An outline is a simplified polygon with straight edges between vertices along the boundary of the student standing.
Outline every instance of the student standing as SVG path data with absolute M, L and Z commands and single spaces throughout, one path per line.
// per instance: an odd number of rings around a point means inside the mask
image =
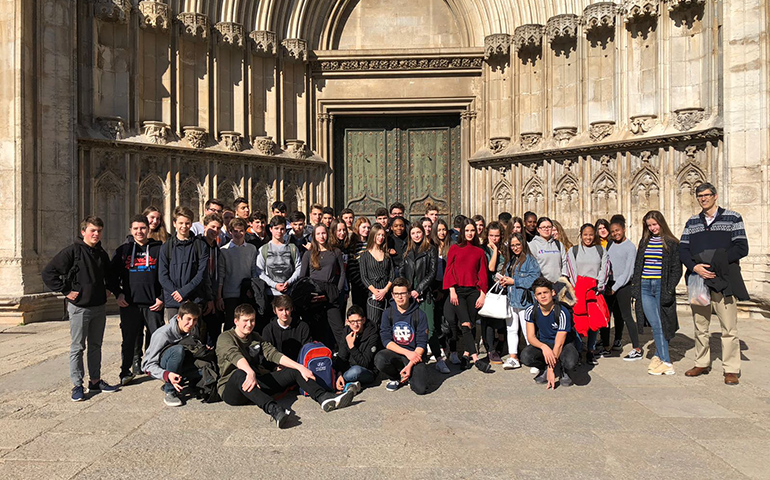
M 483 306 L 488 286 L 488 267 L 484 251 L 479 247 L 476 227 L 472 221 L 466 218 L 461 224 L 459 242 L 450 247 L 447 257 L 447 263 L 443 284 L 444 288 L 449 290 L 449 303 L 445 304 L 445 314 L 455 318 L 461 332 L 464 354 L 461 360 L 462 368 L 470 368 L 470 359 L 472 358 L 477 368 L 486 374 L 492 370 L 489 362 L 478 358 L 478 352 L 473 333 L 475 327 L 478 310 Z
M 284 243 L 285 233 L 285 224 L 280 217 L 273 217 L 268 228 L 272 239 L 259 249 L 256 256 L 256 275 L 270 287 L 268 297 L 276 297 L 288 294 L 291 288 L 299 279 L 301 275 L 301 262 L 302 258 L 299 250 L 294 243 Z
M 506 256 L 505 249 L 502 238 L 503 227 L 498 222 L 494 221 L 487 226 L 485 234 L 485 241 L 483 247 L 488 263 L 488 273 L 489 277 L 488 284 L 493 285 L 505 270 Z M 505 322 L 502 320 L 481 317 L 481 328 L 482 338 L 488 353 L 488 361 L 493 364 L 502 364 L 498 343 L 504 343 L 504 337 L 499 338 L 498 332 L 505 331 Z
M 130 235 L 128 241 L 117 249 L 111 263 L 113 274 L 116 278 L 118 290 L 117 301 L 120 311 L 120 328 L 122 333 L 120 379 L 123 386 L 128 385 L 141 370 L 141 343 L 138 357 L 136 353 L 137 340 L 146 327 L 148 331 L 148 341 L 153 333 L 164 324 L 163 311 L 163 291 L 158 279 L 158 265 L 161 242 L 149 238 L 149 225 L 145 216 L 139 215 L 133 218 L 130 225 Z
M 360 255 L 359 262 L 362 282 L 369 292 L 369 297 L 367 301 L 367 318 L 379 326 L 382 313 L 387 304 L 387 296 L 392 285 L 392 281 L 395 277 L 392 261 L 386 250 L 387 244 L 385 229 L 378 223 L 371 228 L 367 244 L 367 251 Z
M 99 217 L 89 216 L 81 223 L 80 236 L 72 245 L 65 248 L 55 255 L 42 271 L 42 280 L 50 290 L 62 293 L 66 298 L 70 327 L 71 341 L 69 359 L 70 378 L 73 384 L 71 401 L 83 401 L 86 393 L 83 388 L 83 381 L 85 374 L 83 363 L 83 354 L 88 346 L 87 358 L 89 378 L 88 391 L 96 393 L 101 392 L 111 393 L 117 391 L 117 387 L 107 384 L 101 377 L 102 342 L 106 323 L 106 311 L 107 289 L 114 293 L 119 290 L 110 271 L 110 258 L 101 245 L 101 240 L 104 224 Z
M 367 298 L 368 291 L 362 280 L 359 261 L 362 254 L 366 251 L 368 238 L 371 224 L 367 217 L 359 217 L 355 222 L 347 252 L 348 257 L 346 275 L 351 291 L 352 303 L 364 309 L 366 308 Z
M 432 243 L 437 247 L 437 264 L 436 275 L 433 285 L 435 305 L 434 312 L 434 323 L 441 329 L 439 333 L 443 335 L 443 341 L 446 356 L 452 364 L 459 365 L 460 361 L 456 352 L 456 336 L 454 335 L 456 328 L 450 325 L 457 325 L 454 318 L 445 317 L 445 303 L 449 296 L 449 291 L 443 287 L 443 281 L 446 268 L 446 260 L 451 243 L 449 236 L 449 228 L 446 222 L 442 219 L 436 219 L 432 233 Z
M 553 239 L 553 223 L 550 218 L 546 217 L 537 218 L 536 226 L 538 234 L 529 243 L 529 249 L 538 262 L 542 275 L 547 279 L 553 283 L 557 282 L 562 274 L 566 260 L 566 252 L 563 245 L 560 241 Z M 525 221 L 529 228 L 529 222 L 525 216 Z
M 682 275 L 682 265 L 679 253 L 679 241 L 671 232 L 662 213 L 658 211 L 650 211 L 643 217 L 644 231 L 638 246 L 632 282 L 632 296 L 636 301 L 636 319 L 641 333 L 646 318 L 652 329 L 656 349 L 656 353 L 648 367 L 648 373 L 652 375 L 671 375 L 675 374 L 669 351 L 669 342 L 674 336 L 679 327 L 676 309 L 676 287 Z
M 245 235 L 247 227 L 247 223 L 241 219 L 234 219 L 231 223 L 230 232 L 233 239 L 221 248 L 218 270 L 218 276 L 220 280 L 217 297 L 217 308 L 223 312 L 226 324 L 231 325 L 235 308 L 239 305 L 250 301 L 242 294 L 244 281 L 250 282 L 252 278 L 257 276 L 256 260 L 257 250 L 253 245 L 245 242 Z M 216 339 L 220 332 L 212 336 L 212 347 L 216 345 Z
M 403 217 L 391 217 L 390 222 L 390 230 L 387 241 L 389 254 L 393 265 L 395 276 L 399 276 L 403 260 L 403 256 L 408 243 L 408 236 L 406 230 L 406 223 Z
M 155 206 L 148 206 L 141 214 L 147 218 L 149 226 L 149 232 L 148 234 L 149 238 L 165 243 L 168 239 L 169 235 L 165 225 L 162 213 Z

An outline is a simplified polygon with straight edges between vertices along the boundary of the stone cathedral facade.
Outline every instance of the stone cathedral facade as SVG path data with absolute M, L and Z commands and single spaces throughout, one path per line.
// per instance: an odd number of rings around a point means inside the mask
M 44 290 L 39 273 L 42 266 L 77 234 L 79 220 L 89 213 L 101 216 L 107 224 L 103 243 L 110 253 L 126 238 L 129 217 L 151 204 L 163 210 L 167 224 L 175 205 L 187 205 L 200 215 L 207 198 L 247 197 L 253 209 L 267 210 L 270 203 L 281 198 L 293 209 L 305 210 L 316 202 L 371 215 L 377 207 L 401 200 L 412 218 L 421 216 L 427 203 L 438 205 L 443 216 L 480 213 L 490 218 L 505 210 L 519 215 L 527 209 L 560 220 L 574 237 L 580 224 L 622 212 L 630 221 L 629 237 L 639 238 L 641 217 L 651 208 L 663 211 L 676 234 L 698 207 L 693 194 L 698 184 L 708 180 L 720 189 L 720 203 L 744 214 L 752 254 L 742 264 L 754 301 L 741 306 L 745 315 L 762 316 L 770 312 L 770 243 L 768 235 L 770 116 L 768 25 L 770 6 L 761 0 L 310 0 L 9 0 L 0 3 L 0 76 L 3 86 L 0 90 L 0 205 L 6 221 L 0 232 L 0 320 L 16 322 L 54 318 L 62 312 L 63 300 Z

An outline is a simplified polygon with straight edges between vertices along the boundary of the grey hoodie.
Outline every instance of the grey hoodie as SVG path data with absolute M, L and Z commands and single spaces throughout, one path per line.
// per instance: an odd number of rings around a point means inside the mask
M 150 344 L 146 351 L 142 365 L 142 371 L 155 378 L 160 380 L 167 381 L 167 373 L 164 369 L 160 367 L 160 358 L 161 354 L 166 347 L 175 345 L 185 338 L 191 335 L 196 336 L 197 326 L 192 329 L 190 333 L 186 333 L 180 332 L 176 315 L 167 324 L 159 328 L 152 334 Z
M 552 282 L 557 282 L 562 273 L 563 268 L 566 263 L 566 252 L 562 243 L 553 239 L 546 240 L 537 234 L 528 245 L 532 255 L 534 256 L 538 263 L 542 274 L 545 278 Z

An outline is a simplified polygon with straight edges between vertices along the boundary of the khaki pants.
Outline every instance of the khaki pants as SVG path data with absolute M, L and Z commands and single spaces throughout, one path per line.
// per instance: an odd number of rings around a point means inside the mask
M 703 306 L 691 305 L 693 314 L 695 329 L 695 365 L 702 368 L 711 367 L 709 335 L 709 328 L 713 309 L 719 319 L 722 333 L 722 361 L 724 373 L 740 373 L 741 360 L 740 355 L 740 343 L 737 334 L 737 303 L 733 296 L 726 297 L 720 293 L 711 292 L 711 305 Z

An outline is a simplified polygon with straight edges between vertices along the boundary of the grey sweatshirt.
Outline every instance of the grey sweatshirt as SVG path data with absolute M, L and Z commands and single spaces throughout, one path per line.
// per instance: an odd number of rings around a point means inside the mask
M 596 246 L 586 247 L 582 244 L 577 247 L 577 259 L 574 253 L 575 247 L 569 249 L 566 262 L 562 273 L 569 278 L 574 286 L 578 276 L 589 277 L 597 280 L 597 288 L 600 292 L 604 290 L 608 276 L 609 268 L 609 256 L 605 250 L 602 256 Z
M 179 330 L 177 319 L 175 315 L 167 324 L 159 328 L 152 334 L 150 344 L 145 353 L 144 359 L 142 363 L 142 371 L 155 378 L 160 380 L 167 381 L 168 372 L 159 366 L 161 352 L 168 346 L 172 346 L 177 344 L 183 339 L 191 335 L 196 336 L 196 327 L 189 333 L 184 333 Z
M 256 266 L 256 270 L 259 277 L 271 288 L 273 296 L 279 296 L 283 294 L 274 287 L 278 284 L 286 282 L 290 285 L 294 284 L 300 277 L 301 267 L 301 255 L 295 244 L 288 244 L 276 245 L 271 241 L 257 251 Z M 292 264 L 292 248 L 296 250 L 294 264 Z M 261 253 L 265 248 L 266 257 Z
M 221 253 L 218 267 L 219 271 L 219 277 L 222 283 L 222 298 L 238 298 L 241 294 L 241 284 L 244 279 L 249 279 L 257 276 L 255 259 L 258 251 L 254 245 L 245 242 L 240 247 L 231 241 L 221 248 Z
M 636 252 L 636 247 L 630 240 L 626 239 L 621 243 L 613 243 L 608 246 L 607 252 L 609 256 L 614 281 L 614 285 L 611 288 L 616 291 L 629 283 L 634 271 Z
M 539 265 L 542 275 L 551 282 L 556 282 L 562 274 L 563 269 L 566 262 L 566 254 L 563 244 L 553 239 L 546 240 L 537 234 L 529 244 L 530 251 L 537 261 Z

